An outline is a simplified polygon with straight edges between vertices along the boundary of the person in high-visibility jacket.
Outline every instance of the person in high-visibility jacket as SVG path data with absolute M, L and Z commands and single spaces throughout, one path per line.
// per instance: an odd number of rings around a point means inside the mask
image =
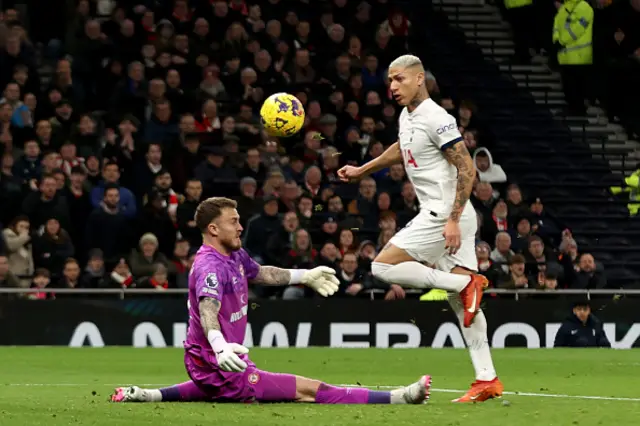
M 588 97 L 589 78 L 593 61 L 593 47 L 592 43 L 594 11 L 586 0 L 568 0 L 558 6 L 558 10 L 554 19 L 553 42 L 557 49 L 557 56 L 560 67 L 565 97 L 569 111 L 576 114 L 583 115 L 586 111 L 585 101 Z
M 504 0 L 505 12 L 505 16 L 510 24 L 514 38 L 515 56 L 516 61 L 522 63 L 528 63 L 531 59 L 531 49 L 536 48 L 535 43 L 535 24 L 533 4 L 533 0 Z
M 629 193 L 629 202 L 627 207 L 631 216 L 636 216 L 640 210 L 640 168 L 627 177 L 626 177 L 624 181 L 626 186 L 622 187 L 616 186 L 610 188 L 612 194 L 617 195 L 623 193 Z

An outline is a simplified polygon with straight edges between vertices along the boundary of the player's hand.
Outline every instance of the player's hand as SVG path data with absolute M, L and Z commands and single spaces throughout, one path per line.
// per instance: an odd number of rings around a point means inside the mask
M 246 370 L 247 364 L 236 354 L 246 354 L 250 351 L 245 347 L 235 343 L 228 343 L 223 349 L 216 354 L 216 358 L 219 366 L 223 371 L 232 372 L 242 372 Z
M 461 234 L 459 224 L 455 221 L 449 219 L 445 227 L 443 234 L 445 238 L 445 249 L 451 254 L 455 254 L 459 249 L 461 245 Z
M 323 297 L 327 297 L 336 293 L 339 287 L 339 281 L 335 275 L 335 270 L 329 267 L 324 266 L 320 266 L 313 269 L 306 271 L 302 277 L 301 283 L 311 288 Z
M 360 169 L 361 168 L 349 165 L 346 165 L 339 169 L 337 173 L 340 180 L 344 182 L 353 182 L 358 180 L 362 178 L 362 174 Z

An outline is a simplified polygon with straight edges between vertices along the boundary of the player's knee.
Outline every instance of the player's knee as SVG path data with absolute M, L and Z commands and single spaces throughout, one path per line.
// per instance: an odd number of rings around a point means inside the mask
M 371 269 L 372 275 L 376 278 L 380 280 L 385 281 L 385 274 L 392 265 L 386 263 L 374 261 L 371 265 Z

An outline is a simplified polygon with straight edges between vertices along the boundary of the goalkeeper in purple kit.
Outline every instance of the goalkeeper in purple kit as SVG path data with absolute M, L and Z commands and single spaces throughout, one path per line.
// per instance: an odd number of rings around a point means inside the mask
M 136 386 L 117 388 L 111 398 L 113 402 L 207 401 L 228 402 L 305 402 L 327 404 L 421 404 L 428 400 L 432 377 L 425 375 L 413 384 L 391 391 L 374 391 L 363 388 L 350 388 L 331 386 L 320 381 L 289 374 L 272 373 L 257 369 L 248 357 L 248 349 L 242 346 L 245 335 L 247 320 L 248 283 L 267 285 L 306 285 L 324 297 L 333 295 L 338 290 L 338 281 L 332 268 L 320 267 L 308 270 L 291 270 L 257 264 L 241 247 L 240 235 L 242 231 L 234 200 L 215 197 L 203 201 L 196 210 L 195 222 L 203 234 L 203 244 L 198 252 L 189 276 L 189 326 L 185 347 L 185 366 L 191 381 L 160 389 L 143 389 Z

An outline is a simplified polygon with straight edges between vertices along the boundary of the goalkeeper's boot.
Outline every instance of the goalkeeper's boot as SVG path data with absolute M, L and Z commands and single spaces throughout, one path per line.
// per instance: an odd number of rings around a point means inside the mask
M 472 403 L 485 401 L 489 399 L 497 398 L 501 397 L 504 389 L 503 385 L 497 377 L 490 381 L 483 381 L 477 380 L 471 385 L 471 389 L 466 394 L 459 398 L 452 400 L 452 402 L 472 402 Z
M 465 328 L 470 327 L 479 311 L 484 289 L 488 286 L 489 282 L 487 278 L 481 275 L 474 274 L 470 276 L 471 279 L 468 285 L 459 293 L 464 307 L 464 313 L 463 324 Z
M 142 389 L 137 386 L 131 386 L 126 388 L 122 387 L 116 388 L 111 396 L 111 402 L 147 402 L 149 399 L 146 390 Z
M 419 381 L 405 387 L 403 397 L 407 404 L 426 404 L 429 400 L 432 381 L 431 375 L 426 375 L 421 377 Z

